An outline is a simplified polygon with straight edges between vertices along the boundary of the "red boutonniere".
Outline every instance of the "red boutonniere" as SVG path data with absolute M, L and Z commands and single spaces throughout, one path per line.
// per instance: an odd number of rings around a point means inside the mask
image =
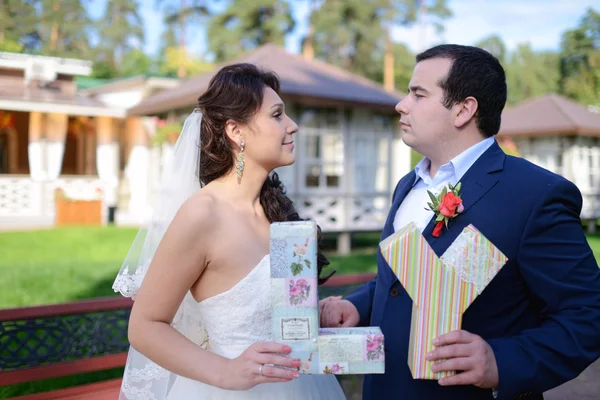
M 459 195 L 461 184 L 460 182 L 454 187 L 450 184 L 442 190 L 442 192 L 436 196 L 432 194 L 429 190 L 427 191 L 431 200 L 431 203 L 427 203 L 430 208 L 429 209 L 434 211 L 436 224 L 433 230 L 432 235 L 435 237 L 439 237 L 444 226 L 448 227 L 449 220 L 455 217 L 459 214 L 464 211 L 464 206 Z

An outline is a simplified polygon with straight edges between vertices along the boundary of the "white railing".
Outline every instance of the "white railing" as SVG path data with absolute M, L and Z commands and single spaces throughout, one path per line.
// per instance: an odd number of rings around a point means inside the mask
M 44 208 L 44 193 L 42 183 L 34 181 L 27 176 L 7 175 L 0 175 L 0 219 L 7 217 L 27 217 L 42 216 Z
M 600 193 L 596 193 L 586 192 L 582 191 L 583 203 L 581 215 L 581 219 L 596 219 L 600 218 Z
M 315 220 L 324 232 L 380 231 L 383 227 L 390 207 L 390 195 L 386 193 L 377 193 L 375 194 L 337 195 L 316 194 L 312 195 L 296 194 L 290 196 L 294 201 L 297 210 L 301 218 Z
M 85 199 L 98 198 L 99 192 L 104 190 L 103 183 L 95 176 L 62 176 L 52 181 L 37 181 L 26 175 L 0 175 L 0 227 L 21 226 L 50 226 L 54 224 L 55 208 L 55 192 L 56 188 L 62 188 L 68 197 L 79 199 Z M 106 208 L 103 203 L 103 219 L 105 220 Z

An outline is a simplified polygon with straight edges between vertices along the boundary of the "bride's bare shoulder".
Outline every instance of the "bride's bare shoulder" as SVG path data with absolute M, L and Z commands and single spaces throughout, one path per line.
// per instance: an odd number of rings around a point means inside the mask
M 216 226 L 214 225 L 219 221 L 220 209 L 218 200 L 209 190 L 205 191 L 203 190 L 193 195 L 183 203 L 178 212 L 176 218 L 180 224 L 184 224 L 188 226 L 193 230 Z

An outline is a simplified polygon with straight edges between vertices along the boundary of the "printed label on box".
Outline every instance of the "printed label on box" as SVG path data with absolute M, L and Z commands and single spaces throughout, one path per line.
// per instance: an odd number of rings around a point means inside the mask
M 310 318 L 282 318 L 281 320 L 282 340 L 310 340 Z
M 319 355 L 322 363 L 343 362 L 358 362 L 363 361 L 364 336 L 356 335 L 328 335 L 319 337 Z

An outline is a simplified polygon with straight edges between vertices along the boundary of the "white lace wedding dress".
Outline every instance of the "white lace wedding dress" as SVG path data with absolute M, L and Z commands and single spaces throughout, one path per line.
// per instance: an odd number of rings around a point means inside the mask
M 269 293 L 270 283 L 270 258 L 267 254 L 249 274 L 229 290 L 196 304 L 196 311 L 205 325 L 209 336 L 207 350 L 224 357 L 235 358 L 254 342 L 271 341 L 271 301 Z M 300 377 L 290 382 L 260 384 L 246 391 L 225 390 L 180 376 L 176 378 L 166 400 L 202 400 L 206 399 L 225 400 L 251 399 L 304 400 L 314 399 L 325 400 L 346 399 L 335 375 L 300 375 Z

